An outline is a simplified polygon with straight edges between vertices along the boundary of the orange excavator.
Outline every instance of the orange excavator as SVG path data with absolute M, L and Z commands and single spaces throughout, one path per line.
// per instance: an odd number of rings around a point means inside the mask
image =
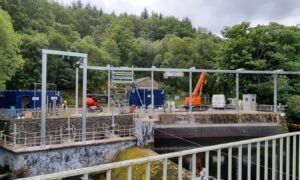
M 192 107 L 200 107 L 202 104 L 202 97 L 203 87 L 205 83 L 206 72 L 202 72 L 199 78 L 196 86 L 192 94 Z M 189 97 L 185 97 L 185 107 L 188 108 L 190 104 L 189 105 L 190 101 L 190 97 L 188 96 Z

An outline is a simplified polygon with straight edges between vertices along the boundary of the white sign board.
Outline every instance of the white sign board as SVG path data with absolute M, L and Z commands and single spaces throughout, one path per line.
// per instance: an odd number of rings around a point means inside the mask
M 164 72 L 164 76 L 163 74 L 164 78 L 173 77 L 183 77 L 184 75 L 184 73 L 182 72 Z
M 32 97 L 33 102 L 34 101 L 38 101 L 39 99 L 39 97 Z
M 53 97 L 51 97 L 52 102 L 53 100 L 57 100 L 57 97 L 55 96 Z

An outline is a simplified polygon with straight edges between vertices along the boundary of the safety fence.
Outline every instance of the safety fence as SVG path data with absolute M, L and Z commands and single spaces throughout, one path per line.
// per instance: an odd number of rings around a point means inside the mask
M 114 136 L 122 137 L 126 137 L 135 136 L 135 129 L 133 125 L 121 125 L 115 124 L 115 128 L 110 125 L 105 125 L 104 123 L 103 127 L 97 128 L 87 128 L 86 133 L 82 133 L 82 129 L 68 128 L 64 131 L 61 127 L 58 131 L 51 131 L 47 132 L 45 139 L 45 145 L 51 145 L 66 144 L 84 141 L 92 141 L 99 140 L 108 139 Z M 39 132 L 29 132 L 16 130 L 10 134 L 6 134 L 2 131 L 0 131 L 0 145 L 4 147 L 13 148 L 32 147 L 41 146 L 41 137 Z
M 159 155 L 113 163 L 105 164 L 97 166 L 65 171 L 51 174 L 38 176 L 24 179 L 59 179 L 82 176 L 82 179 L 88 180 L 90 174 L 99 173 L 106 174 L 106 180 L 114 179 L 114 170 L 118 168 L 127 168 L 127 179 L 130 180 L 133 178 L 133 166 L 141 164 L 146 164 L 145 175 L 145 180 L 150 180 L 151 174 L 151 164 L 159 161 L 163 164 L 161 168 L 163 169 L 162 179 L 167 180 L 169 175 L 168 168 L 168 160 L 172 159 L 176 159 L 178 166 L 177 174 L 179 180 L 183 180 L 183 160 L 186 156 L 191 158 L 191 168 L 189 169 L 193 180 L 200 178 L 208 180 L 209 179 L 219 179 L 255 180 L 262 179 L 266 180 L 273 179 L 286 180 L 300 178 L 300 153 L 299 149 L 300 143 L 300 132 L 293 133 L 289 133 L 241 141 L 217 145 L 197 148 L 183 151 Z M 202 169 L 197 169 L 198 165 L 198 157 L 201 157 L 202 161 Z

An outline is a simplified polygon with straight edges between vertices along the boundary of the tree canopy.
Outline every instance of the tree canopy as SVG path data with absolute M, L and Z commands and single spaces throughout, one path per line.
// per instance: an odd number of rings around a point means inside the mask
M 14 75 L 18 68 L 22 67 L 23 63 L 23 60 L 19 53 L 20 51 L 19 47 L 20 39 L 18 34 L 14 32 L 13 25 L 12 27 L 11 19 L 7 12 L 4 11 L 0 9 L 0 62 L 0 90 L 1 90 L 5 89 L 6 85 L 6 81 L 10 80 L 13 75 Z
M 179 19 L 172 16 L 166 16 L 157 12 L 149 12 L 145 7 L 140 16 L 132 15 L 125 13 L 117 15 L 113 12 L 108 13 L 90 4 L 84 4 L 79 0 L 74 1 L 69 7 L 50 0 L 0 0 L 1 11 L 0 16 L 0 38 L 1 42 L 0 49 L 1 66 L 0 83 L 0 88 L 17 89 L 29 89 L 33 87 L 33 83 L 41 81 L 41 49 L 45 48 L 88 53 L 90 65 L 104 66 L 110 64 L 114 66 L 163 67 L 185 67 L 231 69 L 243 68 L 253 70 L 270 70 L 281 69 L 294 71 L 300 69 L 300 31 L 299 26 L 286 26 L 275 23 L 263 25 L 252 26 L 250 22 L 246 22 L 223 28 L 222 37 L 213 34 L 204 28 L 195 28 L 188 18 Z M 59 89 L 74 89 L 74 64 L 78 59 L 64 57 L 64 58 L 51 57 L 48 63 L 48 82 L 56 83 Z M 258 95 L 259 103 L 272 103 L 272 76 L 254 76 L 242 75 L 240 84 L 242 93 L 254 93 Z M 209 74 L 205 90 L 205 94 L 225 93 L 227 97 L 234 96 L 234 75 Z M 279 76 L 279 99 L 280 103 L 286 103 L 286 97 L 290 95 L 299 94 L 300 90 L 299 76 Z M 107 79 L 105 73 L 97 72 L 88 72 L 88 89 L 93 92 L 101 90 Z M 187 77 L 179 79 L 172 79 L 165 82 L 163 86 L 170 89 L 174 93 L 188 91 Z M 156 79 L 162 79 L 162 75 L 156 75 Z M 194 83 L 198 76 L 193 76 Z

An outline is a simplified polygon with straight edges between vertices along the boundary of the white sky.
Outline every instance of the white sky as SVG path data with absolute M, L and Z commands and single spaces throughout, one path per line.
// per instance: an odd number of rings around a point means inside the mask
M 267 24 L 272 21 L 287 25 L 295 25 L 300 24 L 300 0 L 81 0 L 85 4 L 90 2 L 90 4 L 103 9 L 105 13 L 111 13 L 113 10 L 117 14 L 126 12 L 130 14 L 140 15 L 144 8 L 146 7 L 149 13 L 150 11 L 160 12 L 164 15 L 177 17 L 180 19 L 187 16 L 192 22 L 194 27 L 204 27 L 216 34 L 220 34 L 220 32 L 225 26 L 229 26 L 245 21 L 250 21 L 253 25 L 262 24 Z M 70 5 L 73 0 L 56 0 L 59 2 Z

